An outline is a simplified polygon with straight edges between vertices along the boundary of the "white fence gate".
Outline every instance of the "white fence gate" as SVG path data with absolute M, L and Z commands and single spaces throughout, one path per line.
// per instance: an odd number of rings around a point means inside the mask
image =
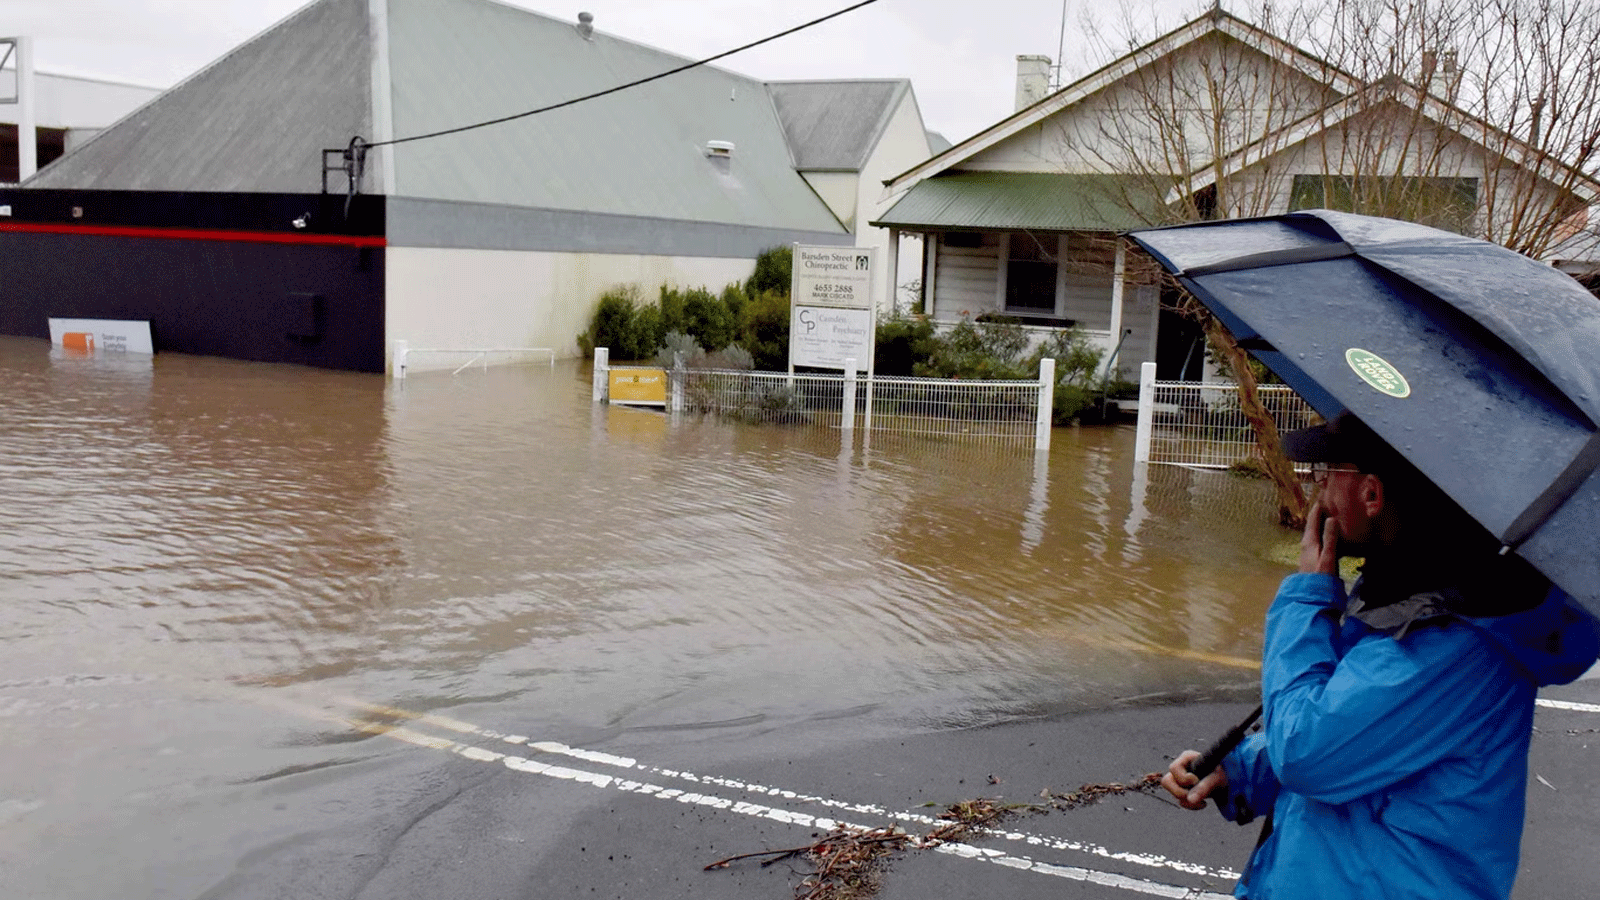
M 1161 382 L 1155 381 L 1155 363 L 1146 362 L 1141 373 L 1135 461 L 1224 469 L 1248 460 L 1259 460 L 1259 452 L 1251 425 L 1240 410 L 1237 384 L 1225 383 Z M 1282 432 L 1308 426 L 1318 420 L 1315 411 L 1286 385 L 1259 385 L 1256 392 Z

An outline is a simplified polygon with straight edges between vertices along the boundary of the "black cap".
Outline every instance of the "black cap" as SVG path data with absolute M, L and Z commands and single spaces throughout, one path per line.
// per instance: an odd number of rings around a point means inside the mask
M 1288 459 L 1298 462 L 1351 463 L 1363 471 L 1381 475 L 1394 472 L 1397 464 L 1402 462 L 1396 453 L 1363 422 L 1345 410 L 1324 424 L 1285 433 L 1282 437 L 1282 446 Z

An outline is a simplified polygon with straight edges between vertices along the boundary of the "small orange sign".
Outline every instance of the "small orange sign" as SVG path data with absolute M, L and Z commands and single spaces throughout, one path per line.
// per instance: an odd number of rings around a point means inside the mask
M 667 377 L 665 369 L 611 369 L 610 374 L 609 402 L 616 404 L 665 406 Z
M 62 346 L 64 350 L 76 351 L 86 353 L 93 353 L 95 348 L 94 335 L 89 332 L 67 332 L 62 335 Z

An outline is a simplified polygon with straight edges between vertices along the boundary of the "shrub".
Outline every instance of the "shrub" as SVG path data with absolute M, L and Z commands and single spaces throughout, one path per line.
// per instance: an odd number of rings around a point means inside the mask
M 680 354 L 686 367 L 701 367 L 706 357 L 705 351 L 693 337 L 682 332 L 667 332 L 655 356 L 655 364 L 663 368 L 673 368 Z
M 757 257 L 754 270 L 744 287 L 744 292 L 747 297 L 754 298 L 768 291 L 777 293 L 786 299 L 790 296 L 792 276 L 792 248 L 788 246 L 777 246 L 764 251 Z
M 1052 422 L 1065 425 L 1075 418 L 1082 418 L 1105 400 L 1105 385 L 1096 379 L 1103 354 L 1091 344 L 1081 329 L 1074 328 L 1064 331 L 1058 331 L 1036 349 L 1029 360 L 1035 373 L 1044 357 L 1056 360 L 1056 384 L 1053 396 Z
M 1036 361 L 1032 370 L 1022 355 L 1027 345 L 1027 334 L 1016 320 L 1002 319 L 988 319 L 975 323 L 964 320 L 937 339 L 933 351 L 926 360 L 913 366 L 918 376 L 971 379 L 1025 379 L 1036 377 Z
M 879 321 L 875 337 L 875 373 L 889 376 L 908 376 L 913 375 L 917 362 L 932 355 L 938 340 L 932 323 L 926 317 L 907 315 L 897 313 Z
M 739 338 L 740 345 L 751 354 L 756 368 L 768 371 L 787 370 L 789 357 L 790 304 L 788 296 L 769 289 L 751 297 L 745 305 Z
M 696 288 L 683 293 L 683 331 L 697 340 L 700 345 L 708 351 L 722 350 L 736 338 L 737 323 L 728 305 L 719 297 L 714 296 L 705 288 Z
M 688 333 L 687 322 L 684 309 L 684 294 L 676 288 L 663 284 L 659 290 L 658 304 L 662 325 L 662 334 L 673 332 Z
M 643 358 L 653 350 L 655 336 L 641 334 L 637 304 L 640 289 L 635 285 L 624 285 L 613 288 L 602 294 L 589 328 L 578 336 L 578 342 L 586 356 L 592 357 L 595 347 L 609 347 L 613 358 L 621 360 L 631 360 Z

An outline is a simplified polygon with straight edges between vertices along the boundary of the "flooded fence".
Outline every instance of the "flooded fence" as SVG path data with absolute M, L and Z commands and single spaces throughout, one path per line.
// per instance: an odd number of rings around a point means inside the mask
M 1136 461 L 1222 469 L 1260 457 L 1251 425 L 1239 407 L 1239 385 L 1227 383 L 1161 382 L 1155 380 L 1155 363 L 1144 363 L 1141 373 L 1135 457 Z M 1257 393 L 1281 432 L 1311 425 L 1318 419 L 1314 409 L 1286 385 L 1258 385 Z
M 545 363 L 554 368 L 557 353 L 551 348 L 413 348 L 405 341 L 395 341 L 393 345 L 393 378 L 404 379 L 410 371 L 450 371 L 453 376 L 475 366 L 485 371 L 492 365 L 507 365 Z
M 614 373 L 659 373 L 665 382 L 660 402 L 646 401 L 676 414 L 696 414 L 755 424 L 822 427 L 848 432 L 859 428 L 869 433 L 987 441 L 1049 449 L 1055 382 L 1055 360 L 1042 360 L 1039 380 L 1019 381 L 964 380 L 878 376 L 870 377 L 850 366 L 842 373 L 795 373 L 679 367 L 665 369 L 610 365 L 606 348 L 596 348 L 594 370 L 594 401 L 637 402 L 616 400 L 610 395 Z

